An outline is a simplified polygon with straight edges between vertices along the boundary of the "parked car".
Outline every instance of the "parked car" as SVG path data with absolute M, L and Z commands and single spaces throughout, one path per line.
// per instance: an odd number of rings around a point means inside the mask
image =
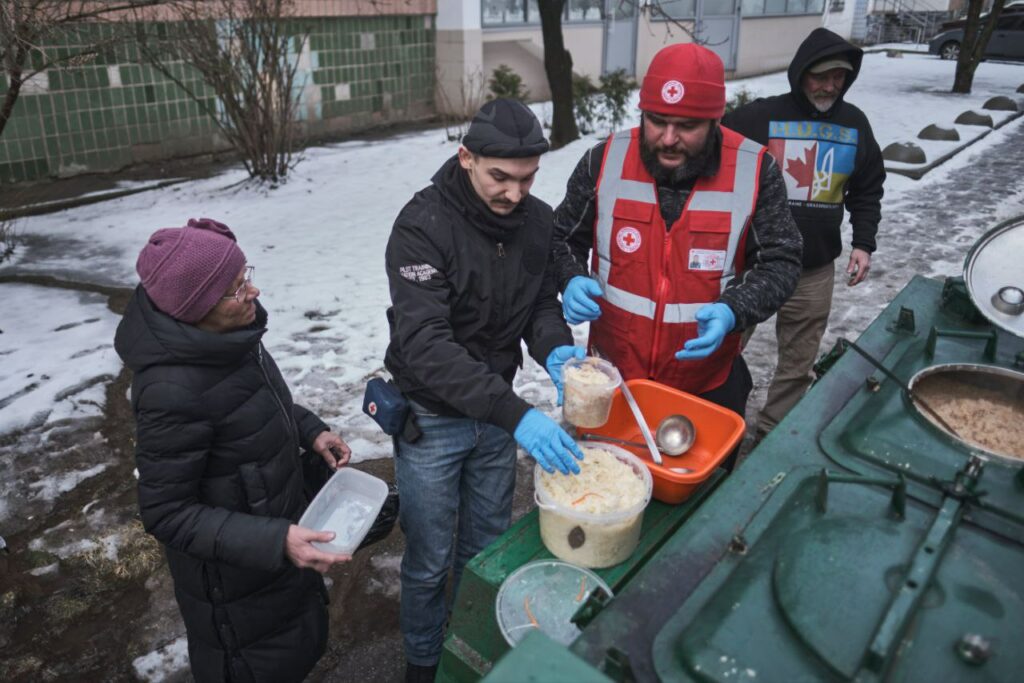
M 1003 6 L 1001 17 L 1006 17 L 1013 14 L 1024 14 L 1024 0 L 1016 0 Z M 966 17 L 963 16 L 957 19 L 944 22 L 940 25 L 940 31 L 951 30 L 957 28 L 964 28 L 966 24 Z M 988 17 L 990 12 L 985 12 L 980 14 L 979 18 L 984 22 Z
M 984 57 L 989 58 L 1005 58 L 1024 59 L 1024 12 L 1016 12 L 1000 17 L 988 43 Z M 942 31 L 931 39 L 929 43 L 929 53 L 938 55 L 943 59 L 954 60 L 958 58 L 964 34 L 963 28 L 956 28 L 951 30 Z

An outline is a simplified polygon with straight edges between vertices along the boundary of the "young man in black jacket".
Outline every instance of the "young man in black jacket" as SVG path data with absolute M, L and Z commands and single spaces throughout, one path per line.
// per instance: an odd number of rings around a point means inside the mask
M 784 172 L 790 208 L 803 236 L 803 269 L 795 293 L 777 313 L 778 364 L 757 427 L 759 437 L 768 433 L 801 398 L 811 383 L 811 371 L 830 313 L 835 272 L 834 260 L 842 253 L 840 229 L 846 207 L 852 224 L 852 249 L 846 270 L 848 286 L 860 284 L 869 272 L 880 216 L 885 174 L 881 153 L 865 114 L 843 98 L 859 74 L 863 52 L 828 29 L 817 28 L 801 44 L 788 70 L 790 93 L 759 99 L 723 117 L 723 124 L 766 146 Z
M 410 442 L 405 435 L 395 438 L 396 478 L 402 497 L 400 520 L 407 541 L 402 562 L 400 620 L 407 663 L 406 680 L 433 680 L 442 648 L 447 609 L 444 592 L 450 569 L 457 587 L 465 563 L 510 526 L 517 442 L 548 471 L 579 472 L 575 459 L 583 456 L 570 436 L 553 421 L 514 393 L 512 381 L 523 360 L 521 343 L 525 341 L 532 357 L 546 368 L 561 393 L 561 366 L 569 357 L 583 357 L 562 317 L 554 276 L 547 264 L 552 234 L 552 209 L 529 193 L 542 155 L 549 148 L 538 120 L 523 103 L 501 99 L 486 103 L 475 116 L 458 152 L 434 175 L 431 185 L 414 196 L 397 218 L 385 252 L 392 304 L 388 312 L 391 336 L 384 363 L 401 391 L 410 401 L 421 436 Z

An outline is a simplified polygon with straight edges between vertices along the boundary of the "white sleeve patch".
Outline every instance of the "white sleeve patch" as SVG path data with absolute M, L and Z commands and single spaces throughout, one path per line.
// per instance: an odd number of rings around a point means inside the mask
M 399 272 L 402 277 L 413 282 L 423 282 L 428 280 L 435 274 L 439 272 L 436 268 L 428 264 L 420 264 L 416 265 L 399 266 Z

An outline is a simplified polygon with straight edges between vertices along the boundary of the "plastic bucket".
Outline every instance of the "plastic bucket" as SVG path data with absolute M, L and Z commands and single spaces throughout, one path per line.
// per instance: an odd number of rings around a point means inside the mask
M 627 509 L 599 514 L 582 511 L 557 503 L 545 487 L 540 466 L 536 466 L 534 473 L 535 500 L 539 509 L 539 522 L 541 537 L 546 548 L 558 558 L 583 567 L 596 568 L 610 567 L 622 562 L 632 554 L 639 542 L 644 510 L 651 499 L 652 489 L 652 478 L 648 469 L 639 458 L 613 444 L 586 444 L 586 450 L 601 450 L 610 454 L 629 467 L 643 483 L 645 494 L 641 501 Z
M 616 367 L 603 359 L 590 357 L 582 359 L 571 358 L 563 366 L 564 395 L 563 416 L 566 421 L 578 427 L 589 428 L 601 427 L 607 421 L 615 392 L 622 382 L 622 378 Z

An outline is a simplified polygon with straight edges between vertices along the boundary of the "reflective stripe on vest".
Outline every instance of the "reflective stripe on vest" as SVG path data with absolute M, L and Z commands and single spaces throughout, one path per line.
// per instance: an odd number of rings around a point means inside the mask
M 606 302 L 633 314 L 653 319 L 657 306 L 656 301 L 608 284 L 611 262 L 611 251 L 614 207 L 618 198 L 651 204 L 660 212 L 655 184 L 623 178 L 624 163 L 631 143 L 631 131 L 616 132 L 609 140 L 604 163 L 602 180 L 599 184 L 595 230 L 598 271 L 596 275 L 603 289 Z M 693 190 L 685 210 L 725 212 L 730 213 L 730 228 L 725 261 L 720 284 L 722 291 L 735 275 L 735 258 L 738 245 L 753 205 L 761 146 L 745 138 L 737 150 L 733 192 Z M 696 311 L 707 302 L 692 303 L 669 303 L 664 306 L 663 323 L 694 323 Z

